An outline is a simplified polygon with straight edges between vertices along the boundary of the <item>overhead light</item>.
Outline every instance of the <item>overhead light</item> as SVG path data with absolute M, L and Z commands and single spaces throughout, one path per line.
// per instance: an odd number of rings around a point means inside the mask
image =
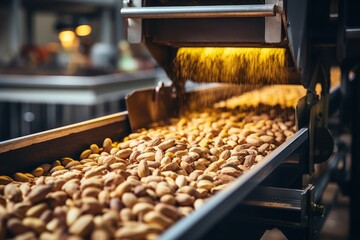
M 89 35 L 92 31 L 92 29 L 90 25 L 84 24 L 82 25 L 80 25 L 76 27 L 75 31 L 78 36 L 85 36 Z
M 74 32 L 70 30 L 64 30 L 60 32 L 59 31 L 58 37 L 60 41 L 62 46 L 65 48 L 70 48 L 74 46 L 75 39 L 76 37 Z

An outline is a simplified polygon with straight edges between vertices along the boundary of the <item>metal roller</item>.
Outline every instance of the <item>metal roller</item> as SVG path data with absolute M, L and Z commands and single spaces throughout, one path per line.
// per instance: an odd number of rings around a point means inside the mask
M 195 6 L 187 7 L 189 6 L 169 7 L 143 7 L 123 8 L 121 11 L 122 16 L 125 18 L 142 18 L 146 19 L 165 18 L 212 18 L 235 17 L 267 17 L 276 15 L 276 9 L 277 9 L 275 4 L 263 4 L 259 5 L 235 5 L 213 6 Z

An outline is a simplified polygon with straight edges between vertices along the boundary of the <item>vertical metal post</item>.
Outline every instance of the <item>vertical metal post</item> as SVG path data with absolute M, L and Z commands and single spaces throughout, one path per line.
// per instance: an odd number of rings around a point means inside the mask
M 33 39 L 34 41 L 33 35 L 34 31 L 33 24 L 33 15 L 34 11 L 31 9 L 27 9 L 25 13 L 26 14 L 25 19 L 26 23 L 25 24 L 25 42 L 28 44 L 33 44 Z
M 91 107 L 91 105 L 74 105 L 75 112 L 74 117 L 75 118 L 71 120 L 75 123 L 83 121 L 88 120 L 90 119 Z
M 63 106 L 62 104 L 61 110 L 62 108 L 61 119 L 61 126 L 64 126 L 72 123 L 71 118 L 71 117 L 73 113 L 72 108 L 73 110 L 73 105 L 65 104 Z
M 20 6 L 21 8 L 20 1 L 22 0 L 12 0 L 11 3 L 10 22 L 10 33 L 9 37 L 10 43 L 10 48 L 11 56 L 14 57 L 18 55 L 20 44 L 20 29 L 19 25 L 20 11 Z
M 25 116 L 29 111 L 30 113 L 30 103 L 20 103 L 19 119 L 20 121 L 20 136 L 24 136 L 27 135 L 31 133 L 31 121 L 28 121 Z
M 10 131 L 9 138 L 14 138 L 19 136 L 20 134 L 20 120 L 21 122 L 20 116 L 20 112 L 19 103 L 11 102 L 9 103 L 10 113 Z
M 105 107 L 103 102 L 101 102 L 96 105 L 95 114 L 96 117 L 100 117 L 105 115 Z
M 112 100 L 109 104 L 110 106 L 110 110 L 109 114 L 116 113 L 116 112 L 120 112 L 119 101 L 121 100 L 117 99 L 116 100 Z
M 56 127 L 58 127 L 56 109 L 56 104 L 54 104 L 48 103 L 50 104 L 46 104 L 46 120 L 47 124 L 46 128 L 48 129 L 52 129 Z
M 104 7 L 101 14 L 101 42 L 110 44 L 113 42 L 111 24 L 111 9 Z

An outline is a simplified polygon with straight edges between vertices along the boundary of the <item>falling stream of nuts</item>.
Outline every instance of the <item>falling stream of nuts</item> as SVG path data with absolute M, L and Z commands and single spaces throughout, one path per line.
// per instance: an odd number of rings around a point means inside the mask
M 250 169 L 295 132 L 295 117 L 293 108 L 272 107 L 266 114 L 256 109 L 245 111 L 236 108 L 229 110 L 224 108 L 218 109 L 214 108 L 192 113 L 178 119 L 170 119 L 168 124 L 157 124 L 148 129 L 143 129 L 128 135 L 122 142 L 114 142 L 107 137 L 101 146 L 92 143 L 77 159 L 64 157 L 51 163 L 41 165 L 29 173 L 15 173 L 13 177 L 0 176 L 0 239 L 155 239 L 166 229 L 182 218 L 199 208 L 212 196 Z

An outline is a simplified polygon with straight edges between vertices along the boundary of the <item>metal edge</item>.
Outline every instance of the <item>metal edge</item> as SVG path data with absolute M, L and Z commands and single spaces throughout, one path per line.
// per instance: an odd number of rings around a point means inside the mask
M 93 119 L 74 124 L 69 125 L 62 127 L 25 136 L 0 142 L 0 153 L 8 152 L 9 151 L 20 148 L 43 142 L 72 134 L 81 132 L 90 128 L 95 128 L 107 125 L 128 119 L 128 115 L 127 110 L 123 112 L 117 113 L 98 118 Z
M 27 1 L 31 4 L 41 4 L 46 3 L 48 4 L 61 3 L 85 5 L 94 5 L 101 6 L 105 7 L 114 6 L 116 2 L 116 0 L 49 0 L 30 0 L 32 1 Z
M 160 74 L 160 69 L 151 69 L 147 70 L 143 70 L 131 73 L 123 73 L 111 74 L 92 76 L 78 76 L 56 75 L 26 75 L 4 74 L 0 74 L 0 86 L 7 87 L 50 87 L 73 88 L 86 88 L 97 87 L 103 85 L 113 84 L 124 83 L 132 82 L 137 80 L 158 78 L 156 77 Z
M 243 203 L 243 204 L 248 205 L 264 207 L 269 208 L 274 208 L 300 211 L 301 207 L 302 194 L 304 190 L 300 189 L 280 188 L 276 187 L 272 187 L 258 186 L 247 196 Z
M 259 4 L 257 5 L 229 5 L 207 6 L 190 6 L 168 7 L 130 7 L 121 9 L 121 13 L 122 17 L 127 18 L 144 18 L 148 19 L 153 18 L 203 18 L 236 17 L 258 17 L 275 16 L 275 4 Z
M 325 169 L 318 178 L 311 180 L 313 181 L 309 182 L 315 186 L 314 201 L 318 201 L 323 194 L 328 184 L 331 177 L 331 175 L 338 165 L 339 161 L 344 158 L 344 157 L 346 153 L 344 147 L 340 147 L 338 151 L 333 154 L 333 155 L 328 161 Z
M 159 240 L 176 239 L 197 239 L 210 228 L 228 212 L 245 198 L 248 194 L 292 153 L 304 143 L 308 138 L 308 128 L 302 128 L 272 152 L 252 169 L 244 174 L 226 188 L 210 199 L 203 207 L 181 220 L 172 227 L 166 231 L 160 236 Z

